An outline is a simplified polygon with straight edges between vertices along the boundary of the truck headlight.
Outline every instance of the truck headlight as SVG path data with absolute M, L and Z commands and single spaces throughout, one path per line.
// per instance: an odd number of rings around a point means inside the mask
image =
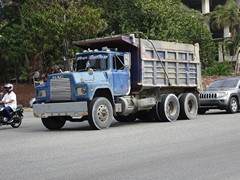
M 85 95 L 87 91 L 86 88 L 87 87 L 78 87 L 77 90 L 77 95 Z
M 38 90 L 37 93 L 38 97 L 46 97 L 46 90 Z
M 217 92 L 217 97 L 225 96 L 228 95 L 228 92 L 219 92 L 218 94 Z

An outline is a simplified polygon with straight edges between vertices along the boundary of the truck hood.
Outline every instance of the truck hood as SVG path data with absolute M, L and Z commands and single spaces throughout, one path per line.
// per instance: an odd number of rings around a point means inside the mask
M 96 82 L 97 80 L 98 82 L 102 81 L 106 81 L 106 72 L 100 71 L 94 71 L 93 75 L 89 75 L 88 72 L 72 72 L 53 74 L 48 77 L 51 79 L 55 79 L 68 78 L 73 79 L 77 82 L 82 82 L 93 81 L 94 78 Z

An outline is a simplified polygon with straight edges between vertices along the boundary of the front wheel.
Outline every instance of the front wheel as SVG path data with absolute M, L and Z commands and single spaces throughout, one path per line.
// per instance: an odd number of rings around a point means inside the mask
M 18 114 L 16 114 L 13 116 L 13 120 L 14 120 L 12 124 L 11 122 L 11 126 L 14 128 L 17 128 L 21 125 L 22 121 L 22 117 Z
M 50 130 L 58 130 L 62 128 L 65 124 L 66 121 L 64 120 L 62 120 L 58 117 L 50 117 L 46 118 L 42 118 L 42 122 L 45 127 Z
M 236 98 L 235 97 L 231 97 L 231 99 L 230 99 L 228 108 L 225 110 L 229 113 L 236 113 L 238 109 L 238 102 Z
M 106 129 L 111 125 L 113 118 L 113 109 L 111 104 L 108 99 L 107 99 L 104 97 L 96 97 L 90 102 L 89 107 L 89 116 L 88 121 L 91 127 L 96 130 Z

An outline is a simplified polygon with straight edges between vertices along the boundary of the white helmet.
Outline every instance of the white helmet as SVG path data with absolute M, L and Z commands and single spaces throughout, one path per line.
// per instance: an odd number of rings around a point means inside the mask
M 3 87 L 5 88 L 9 88 L 8 92 L 9 90 L 9 92 L 12 91 L 13 91 L 13 85 L 11 84 L 7 84 Z

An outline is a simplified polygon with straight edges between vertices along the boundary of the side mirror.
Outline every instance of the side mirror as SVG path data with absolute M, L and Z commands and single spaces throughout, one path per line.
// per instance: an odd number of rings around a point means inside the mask
M 131 64 L 131 54 L 129 53 L 124 53 L 124 63 L 128 70 L 129 68 L 130 70 Z
M 34 78 L 39 78 L 40 74 L 37 70 L 34 74 Z

